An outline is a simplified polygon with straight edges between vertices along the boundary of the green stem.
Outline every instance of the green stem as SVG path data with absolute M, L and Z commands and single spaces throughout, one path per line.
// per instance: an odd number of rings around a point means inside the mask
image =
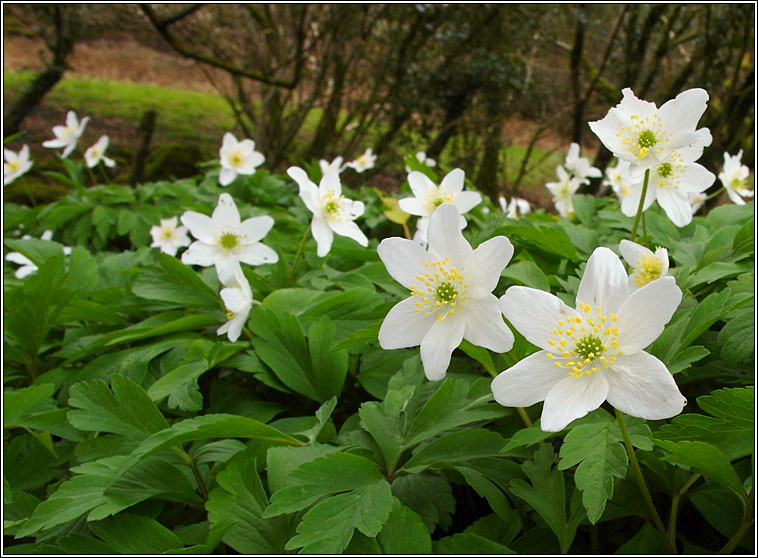
M 616 408 L 615 412 L 629 458 L 630 463 L 644 501 L 648 508 L 655 527 L 660 533 L 669 546 L 672 553 L 676 554 L 676 548 L 671 545 L 667 535 L 666 530 L 653 502 L 645 481 L 630 437 L 624 421 L 624 414 Z M 644 198 L 644 186 L 643 188 L 643 200 Z
M 208 497 L 208 493 L 206 485 L 204 480 L 201 474 L 193 457 L 187 452 L 183 452 L 185 459 L 190 466 L 194 476 L 198 484 L 199 491 L 201 496 L 204 501 L 207 501 Z
M 725 187 L 722 186 L 722 187 L 715 192 L 707 196 L 703 201 L 706 202 L 717 197 L 725 191 Z
M 650 248 L 648 240 L 647 232 L 646 227 L 646 220 L 644 212 L 643 212 L 641 216 L 641 220 L 643 235 L 643 243 L 648 249 Z
M 100 171 L 105 180 L 104 184 L 106 184 L 110 182 L 110 177 L 109 177 L 105 168 L 104 164 L 100 165 L 97 166 Z
M 531 428 L 533 425 L 533 423 L 529 417 L 525 409 L 521 407 L 517 407 L 517 410 L 520 416 L 527 428 Z
M 644 177 L 644 181 L 640 200 L 630 236 L 630 241 L 634 241 L 639 223 L 643 212 L 644 203 L 648 186 L 649 179 L 650 169 L 646 169 Z
M 36 197 L 34 196 L 32 191 L 28 184 L 29 183 L 24 182 L 24 187 L 29 198 L 32 204 L 32 205 L 36 207 L 37 205 Z
M 243 327 L 242 331 L 249 341 L 253 339 L 253 335 L 251 331 L 246 327 Z
M 680 501 L 696 481 L 701 477 L 700 473 L 694 473 L 673 496 L 671 506 L 668 525 L 668 542 L 669 546 L 674 547 L 676 546 L 676 525 L 679 506 Z
M 753 513 L 753 490 L 751 489 L 748 493 L 745 501 L 746 505 L 742 523 L 740 525 L 734 534 L 718 552 L 718 554 L 731 554 L 745 535 L 748 530 L 752 528 L 754 524 Z
M 285 288 L 289 287 L 292 281 L 294 275 L 295 269 L 303 252 L 304 246 L 310 235 L 311 229 L 311 224 L 306 229 L 302 239 L 299 246 L 295 257 L 286 283 Z
M 412 236 L 411 234 L 408 226 L 407 223 L 403 222 L 402 225 L 404 230 L 405 238 L 409 240 L 412 240 Z
M 92 169 L 92 168 L 85 164 L 85 168 L 87 168 L 88 173 L 92 182 L 92 186 L 93 186 L 97 185 L 97 180 Z

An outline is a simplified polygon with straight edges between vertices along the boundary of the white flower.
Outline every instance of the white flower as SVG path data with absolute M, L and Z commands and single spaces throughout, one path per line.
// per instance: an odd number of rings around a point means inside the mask
M 228 281 L 224 282 L 225 288 L 220 291 L 220 295 L 225 305 L 227 312 L 227 322 L 217 329 L 217 334 L 220 335 L 226 333 L 229 341 L 234 342 L 239 338 L 242 330 L 247 320 L 253 304 L 252 292 L 249 284 L 239 265 L 235 270 L 234 274 Z
M 578 178 L 570 176 L 564 168 L 560 165 L 556 167 L 556 171 L 559 181 L 555 182 L 547 183 L 546 186 L 552 194 L 554 204 L 560 215 L 565 218 L 574 215 L 574 210 L 572 196 L 578 189 L 581 184 Z
M 84 156 L 86 163 L 89 168 L 93 168 L 102 160 L 107 167 L 115 167 L 115 161 L 105 156 L 105 151 L 107 150 L 109 143 L 109 139 L 107 135 L 102 135 L 97 143 L 87 149 Z
M 352 168 L 357 171 L 355 172 L 361 173 L 374 167 L 375 163 L 377 157 L 373 153 L 371 148 L 368 148 L 364 153 L 354 160 L 345 165 Z
M 73 111 L 68 111 L 65 126 L 53 126 L 53 132 L 57 138 L 45 141 L 42 145 L 49 148 L 65 148 L 62 154 L 64 159 L 74 150 L 87 124 L 89 117 L 84 117 L 80 123 L 76 115 Z
M 322 176 L 324 175 L 332 168 L 336 170 L 337 174 L 341 173 L 349 165 L 345 164 L 343 166 L 343 159 L 341 156 L 337 156 L 331 163 L 323 159 L 319 160 L 319 165 L 321 170 Z
M 14 274 L 16 278 L 21 279 L 37 271 L 38 268 L 32 261 L 22 254 L 18 252 L 11 252 L 7 254 L 5 259 L 21 266 L 16 270 Z M 40 238 L 41 240 L 50 241 L 53 234 L 51 230 L 45 230 Z M 64 246 L 63 249 L 64 255 L 69 255 L 73 251 L 71 247 Z M 24 235 L 21 239 L 28 239 L 33 238 L 29 235 Z
M 499 196 L 498 201 L 502 211 L 510 218 L 517 219 L 522 215 L 531 212 L 531 207 L 529 202 L 523 199 L 515 197 L 508 203 L 504 196 Z
M 737 155 L 733 156 L 725 152 L 724 155 L 724 165 L 718 177 L 725 189 L 730 199 L 736 204 L 741 205 L 746 204 L 742 197 L 754 197 L 754 191 L 747 188 L 747 180 L 749 176 L 749 168 L 745 165 L 741 165 L 742 150 L 740 150 Z
M 161 252 L 174 256 L 180 247 L 189 246 L 191 241 L 188 236 L 186 227 L 182 226 L 177 226 L 178 220 L 176 216 L 168 219 L 161 219 L 160 226 L 154 226 L 149 230 L 153 240 L 151 247 L 159 247 Z
M 311 225 L 313 236 L 317 244 L 317 256 L 322 257 L 327 255 L 332 245 L 334 233 L 351 238 L 364 247 L 368 245 L 368 239 L 353 221 L 363 214 L 365 208 L 363 202 L 350 200 L 343 196 L 337 168 L 332 166 L 322 178 L 318 187 L 310 180 L 303 169 L 292 166 L 286 172 L 299 186 L 299 194 L 305 205 L 313 214 Z
M 4 157 L 5 161 L 3 167 L 3 185 L 9 184 L 17 178 L 25 173 L 32 167 L 33 163 L 30 159 L 30 151 L 28 145 L 23 145 L 18 153 L 8 149 L 4 148 Z
M 696 131 L 697 122 L 707 107 L 708 95 L 704 89 L 691 89 L 679 94 L 676 98 L 665 103 L 658 109 L 654 103 L 641 100 L 636 97 L 630 88 L 624 88 L 622 101 L 608 112 L 602 120 L 590 122 L 589 126 L 605 146 L 618 158 L 629 162 L 643 171 L 666 162 L 674 151 L 699 143 L 701 149 L 711 143 L 711 133 L 706 127 Z M 697 160 L 698 156 L 691 160 Z
M 580 184 L 589 184 L 589 178 L 602 176 L 601 172 L 598 168 L 591 166 L 588 159 L 583 157 L 579 157 L 580 151 L 580 146 L 576 143 L 571 143 L 563 167 L 570 173 L 580 181 Z
M 224 284 L 231 281 L 240 263 L 255 265 L 278 262 L 278 256 L 272 249 L 260 242 L 273 226 L 274 220 L 268 215 L 249 218 L 241 222 L 238 210 L 231 196 L 225 193 L 220 195 L 218 203 L 211 217 L 192 211 L 185 212 L 181 217 L 181 221 L 196 239 L 182 255 L 182 263 L 204 266 L 215 265 L 219 279 Z
M 655 253 L 643 246 L 625 239 L 619 243 L 619 251 L 632 270 L 628 280 L 630 292 L 651 282 L 667 275 L 669 264 L 668 252 L 666 248 L 660 247 L 656 247 Z
M 694 216 L 702 206 L 707 198 L 706 194 L 701 192 L 697 193 L 689 192 L 689 200 L 691 205 L 692 215 Z
M 694 145 L 676 151 L 670 154 L 668 160 L 650 169 L 646 198 L 643 207 L 643 212 L 656 200 L 675 225 L 681 227 L 691 223 L 692 213 L 689 194 L 702 192 L 709 188 L 715 180 L 715 175 L 694 161 L 702 154 L 702 146 Z M 632 167 L 629 167 L 629 175 L 633 181 L 630 194 L 622 200 L 621 207 L 623 215 L 631 217 L 636 215 L 644 182 L 644 176 L 633 177 Z
M 219 175 L 219 183 L 223 186 L 227 186 L 235 179 L 238 174 L 245 175 L 251 175 L 255 173 L 256 168 L 264 162 L 265 158 L 260 152 L 255 151 L 255 142 L 250 139 L 245 139 L 239 142 L 232 133 L 226 132 L 223 138 L 222 146 L 219 151 L 220 163 L 222 168 Z
M 464 183 L 464 172 L 460 169 L 454 169 L 444 177 L 438 188 L 425 174 L 417 171 L 411 172 L 408 176 L 408 181 L 414 197 L 400 199 L 398 203 L 401 210 L 409 214 L 421 217 L 417 223 L 419 241 L 425 240 L 430 217 L 442 203 L 450 203 L 456 206 L 461 215 L 459 220 L 460 228 L 465 228 L 467 223 L 462 214 L 467 212 L 477 205 L 482 201 L 481 193 L 470 191 L 463 191 Z
M 439 380 L 443 378 L 450 362 L 452 352 L 464 339 L 497 352 L 505 352 L 512 348 L 514 337 L 503 321 L 496 298 L 492 293 L 498 282 L 501 272 L 513 256 L 513 246 L 505 236 L 499 236 L 486 241 L 473 250 L 460 231 L 458 210 L 453 204 L 443 204 L 431 217 L 428 231 L 429 251 L 425 250 L 414 241 L 395 237 L 382 240 L 377 250 L 390 275 L 410 291 L 411 296 L 393 307 L 383 321 L 378 336 L 381 347 L 387 350 L 419 346 L 426 377 L 430 380 Z
M 510 287 L 500 300 L 503 313 L 514 327 L 541 350 L 501 373 L 491 382 L 495 400 L 505 406 L 527 407 L 544 400 L 540 427 L 545 431 L 560 431 L 572 421 L 599 407 L 606 400 L 617 409 L 630 415 L 653 420 L 669 418 L 681 412 L 686 402 L 669 371 L 661 361 L 642 350 L 659 336 L 679 304 L 682 294 L 672 277 L 663 277 L 630 293 L 626 271 L 619 258 L 610 249 L 599 247 L 590 256 L 576 296 L 576 309 L 572 309 L 553 294 L 521 286 Z

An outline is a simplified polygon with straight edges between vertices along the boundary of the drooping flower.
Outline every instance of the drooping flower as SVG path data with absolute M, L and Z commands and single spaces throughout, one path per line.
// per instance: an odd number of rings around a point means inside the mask
M 30 159 L 30 151 L 28 145 L 23 145 L 18 153 L 4 147 L 3 184 L 4 186 L 14 181 L 15 179 L 24 174 L 32 167 L 33 163 Z
M 241 262 L 251 265 L 258 265 L 278 262 L 278 255 L 272 249 L 260 242 L 273 226 L 274 220 L 268 215 L 249 218 L 241 222 L 238 210 L 231 196 L 225 193 L 220 195 L 218 203 L 211 217 L 194 211 L 187 211 L 181 217 L 181 221 L 196 239 L 182 255 L 182 263 L 204 266 L 215 265 L 219 279 L 223 283 L 230 282 Z
M 419 240 L 425 242 L 430 217 L 442 203 L 450 203 L 456 206 L 460 214 L 460 228 L 465 228 L 467 223 L 462 214 L 467 212 L 477 205 L 483 200 L 480 193 L 472 191 L 463 191 L 465 174 L 462 169 L 454 169 L 442 179 L 439 186 L 435 185 L 425 174 L 417 171 L 411 172 L 408 176 L 408 182 L 414 196 L 400 199 L 398 203 L 401 210 L 411 215 L 419 216 L 420 218 L 417 222 L 417 236 Z
M 580 151 L 580 146 L 576 143 L 571 143 L 563 166 L 568 173 L 579 179 L 580 184 L 588 184 L 590 178 L 603 176 L 601 172 L 598 168 L 592 166 L 587 158 L 579 157 Z
M 326 174 L 330 168 L 336 169 L 337 175 L 347 168 L 347 164 L 343 164 L 343 159 L 341 156 L 337 156 L 331 163 L 326 160 L 322 159 L 319 160 L 319 165 L 321 170 L 322 176 Z
M 373 153 L 371 148 L 368 148 L 364 153 L 352 161 L 347 163 L 346 166 L 353 168 L 356 172 L 361 173 L 374 167 L 375 163 L 377 157 Z
M 659 336 L 681 301 L 682 294 L 672 277 L 662 277 L 630 293 L 626 271 L 619 258 L 610 249 L 599 247 L 590 257 L 578 289 L 575 310 L 550 293 L 520 286 L 510 287 L 500 300 L 502 311 L 514 327 L 541 350 L 501 373 L 491 382 L 495 400 L 505 406 L 527 407 L 544 400 L 541 422 L 543 431 L 560 431 L 572 421 L 597 408 L 605 401 L 626 414 L 652 420 L 669 418 L 681 412 L 686 402 L 669 371 L 661 361 L 643 350 Z
M 733 156 L 726 152 L 724 154 L 724 162 L 722 170 L 719 174 L 718 177 L 732 202 L 739 205 L 744 205 L 745 201 L 741 198 L 754 196 L 754 191 L 749 189 L 747 182 L 749 175 L 749 168 L 745 165 L 741 164 L 742 150 L 740 150 L 737 155 Z
M 502 211 L 510 218 L 517 219 L 521 216 L 531 211 L 531 206 L 528 201 L 514 196 L 509 203 L 504 196 L 499 196 L 498 201 Z
M 668 252 L 666 248 L 661 247 L 657 247 L 654 252 L 643 246 L 625 239 L 619 243 L 619 250 L 622 256 L 632 270 L 628 279 L 630 292 L 651 282 L 667 275 L 669 265 Z
M 560 181 L 556 182 L 547 183 L 546 186 L 553 195 L 553 202 L 561 217 L 570 217 L 574 214 L 574 210 L 572 196 L 577 191 L 581 184 L 578 178 L 570 176 L 566 170 L 562 166 L 558 165 L 555 170 Z
M 227 312 L 226 316 L 228 321 L 216 330 L 219 336 L 226 333 L 229 341 L 234 342 L 239 338 L 242 330 L 247 320 L 253 304 L 252 292 L 249 283 L 244 275 L 239 265 L 235 270 L 234 274 L 229 280 L 224 283 L 225 288 L 220 291 L 220 295 L 224 303 Z
M 317 244 L 317 256 L 322 257 L 327 255 L 331 248 L 334 233 L 351 238 L 364 247 L 368 245 L 368 239 L 353 220 L 362 215 L 365 208 L 363 202 L 350 200 L 343 196 L 337 168 L 331 165 L 322 178 L 318 186 L 310 180 L 303 169 L 292 166 L 286 172 L 299 185 L 299 194 L 305 205 L 313 214 L 311 225 L 312 234 Z
M 707 198 L 706 194 L 701 192 L 697 193 L 689 192 L 689 200 L 691 205 L 692 215 L 694 216 L 704 204 Z
M 675 99 L 667 101 L 658 109 L 654 103 L 638 99 L 629 87 L 622 90 L 623 100 L 615 107 L 610 109 L 603 119 L 589 123 L 590 127 L 605 146 L 619 159 L 627 161 L 642 171 L 665 163 L 674 151 L 697 144 L 703 147 L 711 144 L 711 134 L 707 128 L 696 130 L 697 124 L 705 109 L 709 97 L 704 89 L 691 89 L 681 93 Z
M 221 168 L 219 176 L 219 183 L 223 186 L 227 186 L 235 179 L 238 174 L 243 175 L 251 175 L 255 173 L 257 167 L 263 163 L 265 158 L 261 153 L 255 150 L 255 142 L 250 139 L 245 139 L 239 142 L 234 135 L 227 131 L 223 138 L 222 144 L 219 153 Z
M 426 377 L 430 380 L 439 380 L 443 378 L 449 365 L 452 353 L 464 338 L 474 344 L 499 352 L 510 351 L 515 338 L 503 321 L 496 298 L 492 293 L 498 282 L 501 272 L 513 256 L 513 246 L 504 235 L 485 241 L 474 250 L 463 236 L 459 225 L 460 213 L 454 205 L 445 202 L 431 217 L 428 231 L 429 247 L 428 251 L 413 241 L 395 237 L 382 240 L 378 248 L 378 253 L 391 276 L 410 291 L 410 296 L 393 307 L 383 321 L 378 336 L 381 348 L 394 349 L 419 346 Z
M 154 226 L 149 230 L 153 240 L 151 247 L 159 247 L 161 252 L 174 256 L 180 247 L 184 247 L 189 246 L 191 241 L 188 236 L 186 227 L 182 226 L 178 226 L 178 218 L 175 216 L 168 219 L 161 219 L 160 226 Z
M 57 125 L 53 127 L 53 132 L 57 138 L 45 141 L 42 145 L 49 148 L 65 148 L 61 156 L 65 158 L 74 150 L 83 132 L 90 117 L 84 117 L 80 123 L 74 111 L 67 111 L 66 126 Z
M 21 266 L 14 272 L 15 278 L 22 279 L 37 271 L 38 267 L 30 259 L 18 252 L 8 252 L 5 259 Z M 45 230 L 40 238 L 41 240 L 50 241 L 53 234 L 51 230 Z M 64 246 L 63 251 L 64 255 L 68 255 L 72 252 L 72 247 Z M 33 238 L 29 235 L 24 235 L 21 239 L 28 239 Z
M 114 167 L 116 162 L 112 159 L 104 155 L 109 145 L 109 139 L 107 135 L 102 135 L 97 143 L 89 147 L 85 152 L 85 160 L 88 167 L 93 168 L 102 160 L 105 165 L 109 167 Z

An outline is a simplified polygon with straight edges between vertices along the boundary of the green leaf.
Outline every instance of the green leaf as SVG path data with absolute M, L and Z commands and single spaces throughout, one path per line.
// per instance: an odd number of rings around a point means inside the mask
M 743 498 L 745 492 L 739 477 L 726 456 L 716 447 L 708 443 L 697 441 L 686 441 L 675 442 L 668 440 L 653 439 L 655 444 L 671 453 L 661 459 L 677 464 L 695 468 L 702 472 L 707 479 L 730 489 Z
M 534 460 L 525 462 L 521 467 L 531 483 L 516 478 L 510 482 L 513 494 L 529 503 L 545 521 L 558 539 L 562 553 L 566 553 L 573 542 L 578 524 L 585 517 L 584 510 L 580 513 L 573 512 L 569 518 L 566 509 L 566 496 L 564 484 L 564 474 L 559 470 L 552 468 L 554 454 L 550 445 L 544 445 L 537 450 L 534 455 Z
M 111 381 L 112 391 L 108 389 L 106 383 L 100 380 L 76 383 L 70 390 L 69 405 L 77 410 L 73 410 L 68 413 L 68 418 L 72 425 L 81 430 L 121 434 L 137 439 L 143 439 L 168 427 L 168 423 L 144 390 L 130 379 L 120 376 L 114 376 Z
M 614 479 L 624 479 L 627 469 L 628 459 L 616 421 L 610 421 L 603 424 L 587 424 L 574 427 L 565 437 L 560 452 L 559 471 L 579 464 L 574 475 L 574 480 L 578 489 L 582 491 L 582 499 L 589 521 L 594 524 L 601 518 L 607 501 L 613 497 Z
M 502 272 L 501 275 L 515 280 L 518 284 L 550 292 L 550 285 L 546 275 L 535 263 L 529 260 L 524 260 L 509 264 Z
M 516 524 L 520 526 L 521 521 L 518 515 L 509 503 L 503 491 L 499 488 L 483 474 L 474 468 L 457 466 L 456 470 L 461 473 L 468 484 L 481 496 L 486 499 L 495 513 L 505 524 L 510 525 Z
M 52 397 L 56 387 L 52 384 L 41 384 L 14 391 L 9 390 L 5 390 L 3 396 L 3 420 L 5 428 L 11 428 L 22 423 L 25 418 L 38 414 L 58 409 Z
M 498 374 L 498 370 L 496 368 L 491 355 L 486 348 L 474 345 L 464 339 L 459 347 L 462 351 L 482 365 L 488 373 L 494 376 Z
M 412 458 L 405 463 L 402 469 L 410 473 L 417 473 L 427 468 L 467 462 L 474 458 L 498 455 L 504 444 L 504 440 L 498 433 L 484 429 L 467 429 L 446 434 L 424 446 L 415 453 Z
M 432 547 L 431 537 L 419 515 L 404 505 L 395 497 L 392 510 L 386 522 L 377 536 L 377 540 L 384 554 L 392 555 L 413 554 L 430 554 Z
M 145 270 L 136 277 L 131 289 L 136 295 L 146 299 L 172 302 L 183 305 L 195 305 L 214 308 L 221 304 L 218 294 L 205 283 L 196 272 L 173 256 L 160 253 L 158 257 L 159 268 L 152 270 Z
M 339 554 L 347 547 L 355 529 L 370 537 L 376 536 L 390 516 L 394 503 L 389 483 L 382 479 L 347 493 L 333 496 L 319 503 L 306 513 L 297 529 L 297 535 L 288 542 L 285 548 L 290 550 L 302 547 L 301 553 Z
M 392 483 L 392 492 L 403 504 L 417 513 L 421 518 L 430 533 L 434 532 L 437 525 L 446 530 L 451 524 L 451 517 L 455 509 L 456 500 L 453 496 L 450 484 L 446 478 L 440 474 L 429 472 L 397 477 Z
M 384 478 L 374 463 L 363 457 L 357 455 L 339 452 L 326 455 L 305 463 L 289 473 L 286 478 L 287 486 L 272 494 L 271 503 L 264 513 L 264 518 L 301 510 L 325 495 L 356 489 L 370 485 Z
M 90 524 L 90 529 L 107 544 L 119 553 L 126 554 L 149 554 L 164 553 L 183 548 L 181 541 L 174 533 L 153 519 L 140 515 L 126 513 L 114 518 Z
M 687 288 L 691 288 L 705 283 L 710 284 L 720 279 L 736 276 L 753 269 L 752 263 L 748 262 L 739 263 L 727 262 L 713 262 L 702 268 L 693 275 L 689 277 L 687 284 Z
M 744 519 L 745 511 L 744 501 L 734 495 L 732 491 L 713 484 L 704 484 L 689 493 L 688 497 L 706 521 L 725 537 L 730 538 L 734 535 Z M 752 549 L 755 543 L 751 544 L 755 534 L 749 529 L 742 541 L 741 547 L 747 542 L 747 548 Z
M 234 523 L 221 540 L 241 554 L 283 554 L 285 545 L 294 532 L 294 520 L 288 517 L 269 519 L 262 519 L 262 512 L 268 504 L 268 499 L 257 471 L 255 459 L 245 458 L 237 458 L 228 464 L 216 477 L 219 486 L 211 491 L 205 506 L 208 511 L 208 518 L 212 526 L 226 522 Z M 309 448 L 296 448 L 304 451 Z
M 721 346 L 720 357 L 728 364 L 734 366 L 740 364 L 749 364 L 755 355 L 755 318 L 754 307 L 735 309 L 733 314 L 720 331 L 718 337 L 718 342 Z
M 371 434 L 379 447 L 384 460 L 385 470 L 389 471 L 405 448 L 403 444 L 399 418 L 388 413 L 385 409 L 386 403 L 384 405 L 377 402 L 364 402 L 359 409 L 360 423 L 362 428 Z
M 435 554 L 469 555 L 480 554 L 489 555 L 514 554 L 516 553 L 505 546 L 490 540 L 478 534 L 464 532 L 440 539 L 434 546 Z
M 696 440 L 708 443 L 719 448 L 731 461 L 751 454 L 754 447 L 754 386 L 743 388 L 726 388 L 714 391 L 709 395 L 702 396 L 697 399 L 698 405 L 712 416 L 691 413 L 675 416 L 670 424 L 664 425 L 656 432 L 656 439 L 675 441 Z
M 292 447 L 282 446 L 269 448 L 267 452 L 267 478 L 269 490 L 274 493 L 280 490 L 289 484 L 287 476 L 291 471 L 297 468 L 304 463 L 312 461 L 319 457 L 339 451 L 339 447 L 323 444 L 315 443 L 300 447 Z
M 619 554 L 663 555 L 669 552 L 667 546 L 656 529 L 649 523 L 645 523 L 641 529 L 636 535 L 619 547 L 616 553 Z

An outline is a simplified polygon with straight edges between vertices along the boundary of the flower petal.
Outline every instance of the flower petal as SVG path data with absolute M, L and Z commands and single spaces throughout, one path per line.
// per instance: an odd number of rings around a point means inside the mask
M 222 142 L 222 149 L 226 150 L 230 150 L 237 146 L 238 142 L 233 134 L 229 132 L 226 132 L 223 137 Z
M 440 189 L 456 194 L 462 192 L 464 185 L 464 180 L 465 174 L 463 170 L 456 168 L 449 172 L 442 180 L 440 184 Z
M 645 257 L 651 258 L 655 256 L 653 252 L 647 248 L 641 245 L 631 241 L 624 239 L 620 241 L 619 250 L 628 265 L 633 268 L 639 265 L 638 262 Z
M 273 218 L 267 215 L 261 215 L 263 216 L 252 217 L 245 220 L 239 225 L 240 232 L 246 236 L 246 242 L 250 243 L 259 241 L 266 236 L 273 226 L 274 222 Z
M 469 191 L 462 191 L 456 197 L 454 203 L 461 213 L 466 213 L 482 201 L 482 197 L 479 192 Z
M 431 215 L 427 233 L 430 251 L 440 257 L 449 256 L 455 267 L 463 267 L 470 257 L 474 250 L 463 236 L 460 227 L 460 215 L 458 209 L 452 204 L 444 203 Z
M 651 282 L 633 292 L 617 311 L 618 319 L 618 331 L 619 349 L 626 354 L 632 354 L 645 348 L 656 339 L 662 332 L 666 323 L 668 323 L 681 300 L 682 294 L 673 277 L 667 276 Z
M 547 341 L 555 337 L 551 330 L 560 327 L 558 321 L 564 321 L 577 316 L 576 311 L 565 304 L 556 296 L 540 290 L 521 286 L 511 286 L 500 299 L 500 307 L 502 312 L 511 323 L 528 341 L 537 346 L 548 351 L 554 350 Z
M 607 400 L 615 408 L 627 414 L 645 419 L 654 420 L 669 418 L 680 413 L 687 402 L 679 390 L 673 377 L 663 363 L 655 357 L 643 351 L 630 355 L 621 355 L 603 374 L 606 378 L 609 386 Z
M 686 191 L 678 190 L 674 190 L 668 187 L 658 189 L 657 198 L 659 204 L 673 224 L 679 227 L 685 226 L 691 222 L 692 218 L 691 206 Z
M 501 353 L 509 351 L 513 347 L 514 336 L 503 320 L 497 297 L 489 293 L 484 299 L 468 299 L 462 311 L 466 321 L 464 337 L 473 344 Z
M 236 256 L 242 262 L 251 265 L 257 265 L 275 263 L 278 261 L 278 255 L 273 249 L 259 242 L 249 245 L 244 245 L 237 251 Z
M 466 325 L 465 319 L 461 315 L 457 314 L 440 321 L 436 321 L 427 332 L 420 344 L 420 353 L 426 377 L 432 381 L 440 380 L 444 377 L 450 362 L 452 352 L 462 341 Z
M 629 295 L 628 280 L 625 269 L 618 256 L 608 248 L 600 247 L 594 250 L 587 263 L 584 274 L 580 282 L 576 298 L 577 308 L 582 304 L 589 304 L 593 310 L 596 306 L 600 306 L 604 314 L 615 313 Z
M 557 432 L 563 429 L 571 422 L 576 419 L 584 416 L 601 405 L 606 399 L 609 388 L 605 375 L 596 373 L 591 375 L 584 375 L 578 378 L 571 376 L 566 377 L 555 385 L 546 396 L 541 417 L 541 430 L 548 432 Z
M 427 316 L 422 312 L 414 312 L 417 308 L 415 297 L 410 297 L 395 305 L 388 313 L 383 321 L 378 334 L 378 339 L 381 347 L 386 350 L 419 346 L 429 330 L 436 322 L 435 316 Z
M 668 101 L 661 106 L 658 112 L 665 129 L 671 133 L 684 132 L 694 132 L 697 126 L 699 120 L 707 108 L 708 94 L 704 89 L 698 88 L 694 88 L 681 93 L 674 99 Z
M 221 254 L 216 246 L 198 240 L 194 242 L 190 246 L 182 255 L 181 261 L 185 264 L 191 265 L 210 266 L 218 259 Z
M 314 215 L 311 226 L 313 236 L 317 243 L 317 253 L 318 257 L 323 257 L 327 255 L 331 247 L 333 240 L 333 231 L 329 226 L 326 219 L 318 217 Z
M 716 176 L 701 165 L 697 163 L 690 163 L 679 177 L 680 188 L 688 192 L 700 193 L 705 191 L 715 182 Z
M 378 255 L 384 264 L 390 276 L 406 288 L 410 289 L 419 284 L 418 277 L 423 275 L 428 271 L 423 264 L 430 259 L 427 252 L 415 241 L 397 237 L 383 239 L 377 248 Z
M 552 361 L 546 357 L 546 351 L 540 351 L 525 358 L 501 373 L 492 382 L 491 387 L 495 400 L 503 406 L 516 407 L 527 407 L 544 400 L 554 385 L 566 378 L 566 373 L 563 369 L 556 367 Z
M 224 193 L 220 195 L 217 206 L 214 210 L 212 215 L 212 219 L 217 225 L 225 228 L 230 227 L 238 227 L 240 224 L 240 216 L 234 200 L 229 194 Z
M 407 179 L 411 189 L 415 197 L 423 200 L 427 194 L 436 190 L 437 188 L 435 184 L 424 174 L 418 171 L 413 171 L 408 175 Z
M 465 265 L 464 274 L 467 282 L 470 286 L 470 297 L 480 298 L 492 292 L 497 285 L 502 271 L 510 260 L 514 252 L 513 246 L 507 237 L 499 236 L 490 239 L 479 245 L 472 253 Z
M 226 186 L 233 182 L 237 175 L 236 171 L 230 168 L 222 167 L 219 174 L 219 182 L 221 186 Z
M 351 221 L 331 221 L 330 225 L 332 229 L 336 234 L 350 238 L 356 241 L 362 246 L 366 247 L 368 244 L 368 240 L 364 233 L 360 229 L 357 224 Z
M 416 197 L 409 197 L 398 200 L 398 203 L 401 210 L 411 215 L 422 216 L 427 216 L 431 214 L 426 204 L 420 199 Z
M 206 215 L 192 211 L 186 211 L 181 217 L 181 221 L 195 238 L 208 244 L 214 244 L 218 235 L 218 228 L 211 218 Z

